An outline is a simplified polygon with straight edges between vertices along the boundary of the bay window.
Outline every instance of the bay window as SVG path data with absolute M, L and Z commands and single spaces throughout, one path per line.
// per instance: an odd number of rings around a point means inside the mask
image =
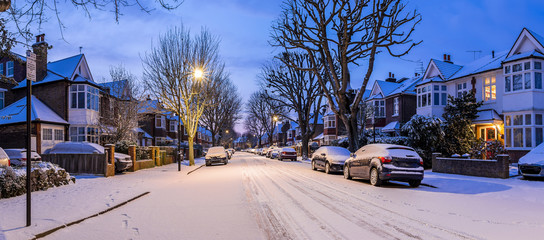
M 81 84 L 74 84 L 76 85 L 71 85 L 70 90 L 70 100 L 71 102 L 70 107 L 74 109 L 87 109 L 92 110 L 99 111 L 99 90 L 93 86 Z
M 542 89 L 542 63 L 539 61 L 524 61 L 526 62 L 505 66 L 504 68 L 505 78 L 505 92 L 509 92 L 525 90 L 532 89 Z M 510 66 L 512 70 L 510 73 Z
M 87 127 L 81 126 L 83 127 L 70 127 L 70 141 L 75 142 L 82 142 L 99 143 L 99 132 L 97 127 L 93 127 L 91 126 Z
M 506 147 L 511 148 L 522 148 L 529 149 L 537 146 L 543 142 L 544 133 L 543 130 L 543 113 L 529 113 L 521 114 L 515 113 L 517 114 L 505 115 L 505 143 Z

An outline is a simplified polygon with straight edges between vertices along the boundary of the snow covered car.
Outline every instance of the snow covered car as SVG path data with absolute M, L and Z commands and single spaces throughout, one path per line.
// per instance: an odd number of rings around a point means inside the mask
M 57 143 L 54 147 L 45 151 L 45 154 L 94 154 L 92 153 L 100 154 L 104 154 L 105 150 L 103 146 L 94 143 L 82 142 L 60 142 L 62 143 Z M 132 161 L 130 155 L 114 152 L 115 166 L 115 172 L 122 172 L 129 169 L 132 165 Z
M 373 186 L 379 186 L 385 181 L 393 180 L 407 182 L 413 187 L 418 187 L 423 179 L 424 175 L 423 160 L 412 148 L 400 145 L 386 144 L 369 144 L 362 147 L 358 150 L 348 159 L 344 162 L 344 176 L 347 180 L 353 177 L 368 179 Z
M 280 151 L 282 151 L 282 148 L 276 148 L 272 149 L 269 153 L 268 152 L 269 158 L 274 159 L 278 158 Z
M 266 150 L 265 154 L 267 158 L 273 158 L 272 155 L 272 154 L 277 147 L 273 146 L 272 146 Z
M 9 157 L 12 165 L 17 166 L 27 165 L 26 164 L 26 153 L 26 149 L 4 149 L 5 152 Z M 31 161 L 41 161 L 41 156 L 37 153 L 35 151 L 31 151 Z
M 281 162 L 282 161 L 285 159 L 296 160 L 297 158 L 297 153 L 295 149 L 291 148 L 287 147 L 289 148 L 281 148 L 279 149 L 278 158 Z
M 226 165 L 228 162 L 228 154 L 224 147 L 219 146 L 217 147 L 213 147 L 209 149 L 208 150 L 207 154 L 205 157 L 205 162 L 206 166 L 209 166 L 213 163 L 222 163 Z
M 328 174 L 332 172 L 342 172 L 344 165 L 345 161 L 350 157 L 351 152 L 347 149 L 342 147 L 334 146 L 323 146 L 316 150 L 312 156 L 311 166 L 313 170 L 322 169 Z
M 0 167 L 4 167 L 12 165 L 10 163 L 10 159 L 9 157 L 1 147 L 0 150 Z
M 518 168 L 520 172 L 525 178 L 536 177 L 544 177 L 544 142 L 533 149 L 528 153 L 524 156 L 519 159 L 518 164 Z

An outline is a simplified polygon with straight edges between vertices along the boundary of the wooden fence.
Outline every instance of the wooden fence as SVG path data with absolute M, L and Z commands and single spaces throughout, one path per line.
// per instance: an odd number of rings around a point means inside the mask
M 114 164 L 108 163 L 108 159 L 107 154 L 42 154 L 41 156 L 43 161 L 46 161 L 57 164 L 68 172 L 71 173 L 77 173 L 98 174 L 106 176 L 110 176 L 114 174 Z

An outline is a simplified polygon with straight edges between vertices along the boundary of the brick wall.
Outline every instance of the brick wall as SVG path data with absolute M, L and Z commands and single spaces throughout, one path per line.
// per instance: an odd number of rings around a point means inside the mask
M 464 175 L 497 178 L 509 178 L 509 155 L 498 155 L 496 160 L 469 159 L 459 158 L 441 158 L 439 153 L 433 153 L 432 162 L 432 172 L 457 174 Z
M 58 81 L 56 82 L 48 83 L 37 85 L 32 87 L 32 94 L 35 96 L 45 104 L 62 118 L 68 122 L 69 100 L 68 95 L 68 91 L 69 83 L 66 81 Z M 15 95 L 17 100 L 26 97 L 26 87 L 21 89 L 14 89 L 13 91 Z

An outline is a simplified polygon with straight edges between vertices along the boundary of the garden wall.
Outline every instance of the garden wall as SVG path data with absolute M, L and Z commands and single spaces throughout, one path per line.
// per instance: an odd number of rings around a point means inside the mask
M 496 160 L 471 159 L 459 158 L 441 158 L 439 153 L 433 153 L 432 160 L 432 170 L 433 172 L 465 175 L 496 178 L 509 178 L 509 155 L 498 155 Z

